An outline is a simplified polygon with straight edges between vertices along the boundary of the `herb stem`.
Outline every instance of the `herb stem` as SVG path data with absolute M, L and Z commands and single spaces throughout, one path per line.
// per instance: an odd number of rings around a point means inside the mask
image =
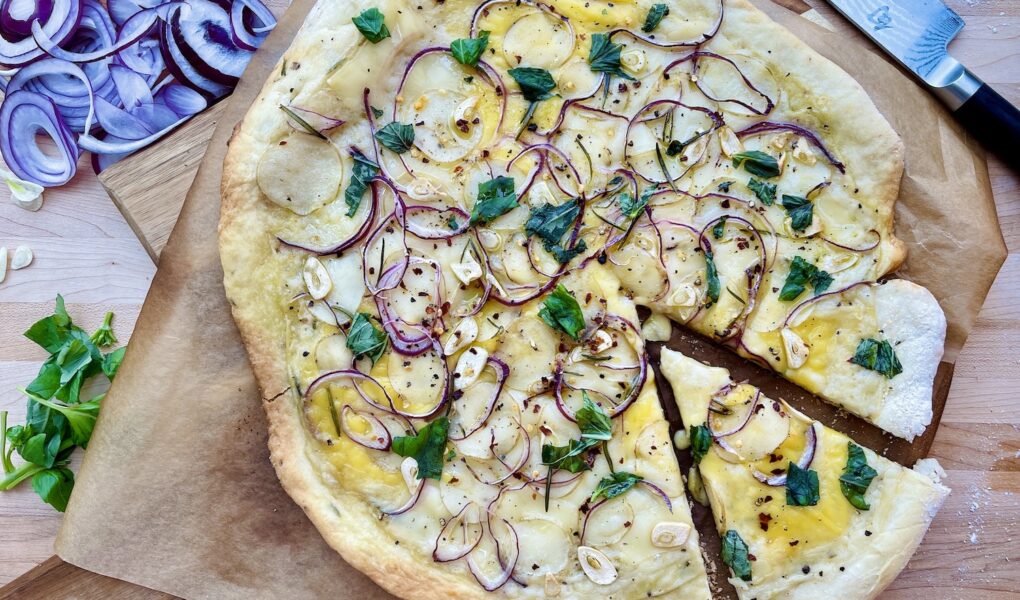
M 530 103 L 528 108 L 521 122 L 521 126 L 514 138 L 516 142 L 520 137 L 528 127 L 539 102 L 535 101 Z
M 659 144 L 656 144 L 655 152 L 657 161 L 660 168 L 666 181 L 674 193 L 679 193 L 672 178 L 671 178 L 663 158 Z
M 32 463 L 26 462 L 10 472 L 0 482 L 0 491 L 6 491 L 14 488 L 23 481 L 46 469 L 46 467 Z
M 602 450 L 605 457 L 611 473 L 614 474 L 616 473 L 612 458 L 609 452 L 608 444 L 608 440 L 603 440 L 602 445 Z
M 546 481 L 545 492 L 544 504 L 545 512 L 548 512 L 549 508 L 549 504 L 551 488 L 551 481 L 553 473 L 553 467 L 549 466 L 547 473 Z
M 10 459 L 10 455 L 7 450 L 7 421 L 8 411 L 0 411 L 0 439 L 0 459 L 2 459 L 5 474 L 9 474 L 15 469 Z M 13 451 L 13 446 L 11 450 Z

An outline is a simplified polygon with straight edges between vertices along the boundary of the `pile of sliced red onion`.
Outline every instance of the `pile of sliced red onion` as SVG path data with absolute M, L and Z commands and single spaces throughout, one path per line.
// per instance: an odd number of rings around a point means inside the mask
M 230 93 L 255 50 L 277 21 L 261 0 L 107 0 L 105 5 L 98 0 L 0 0 L 0 88 L 5 94 L 0 110 L 0 152 L 11 171 L 20 178 L 46 187 L 60 186 L 74 177 L 81 151 L 90 151 L 96 173 L 125 156 L 149 145 L 213 102 Z

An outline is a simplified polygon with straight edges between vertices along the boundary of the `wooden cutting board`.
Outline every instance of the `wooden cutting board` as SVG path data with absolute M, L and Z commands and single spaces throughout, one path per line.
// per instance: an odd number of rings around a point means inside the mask
M 207 146 L 225 106 L 221 103 L 211 107 L 156 144 L 112 166 L 99 175 L 100 181 L 153 260 L 158 263 L 159 256 L 176 222 L 187 192 L 191 186 Z M 0 600 L 56 600 L 67 599 L 88 600 L 168 600 L 173 596 L 78 568 L 55 556 L 0 589 Z M 826 25 L 824 18 L 802 0 L 772 0 L 777 3 L 817 23 Z M 949 377 L 944 377 L 947 388 Z

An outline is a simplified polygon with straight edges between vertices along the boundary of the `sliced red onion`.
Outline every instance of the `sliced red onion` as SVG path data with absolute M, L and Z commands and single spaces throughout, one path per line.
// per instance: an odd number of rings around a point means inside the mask
M 502 570 L 494 575 L 485 571 L 484 565 L 480 563 L 476 553 L 478 547 L 467 554 L 467 562 L 470 571 L 481 586 L 487 591 L 494 591 L 505 585 L 510 578 L 516 566 L 520 551 L 518 534 L 509 521 L 505 519 L 500 519 L 509 533 L 509 539 L 501 543 L 494 533 L 492 526 L 492 517 L 490 513 L 487 519 L 483 521 L 484 527 L 484 535 L 491 537 L 495 546 L 495 557 Z M 507 554 L 504 558 L 504 548 Z
M 377 293 L 375 299 L 383 328 L 388 333 L 395 352 L 410 356 L 416 356 L 438 345 L 430 331 L 421 323 L 407 323 L 391 310 L 389 295 L 398 287 L 407 271 L 415 265 L 427 265 L 435 271 L 434 305 L 439 306 L 443 305 L 443 287 L 442 267 L 435 261 L 418 257 L 410 257 L 405 264 L 399 263 L 392 266 L 382 276 L 380 280 L 388 285 L 392 277 L 391 273 L 400 273 L 401 277 L 396 283 Z M 441 356 L 441 350 L 437 350 Z
M 699 37 L 691 40 L 681 41 L 659 41 L 655 33 L 647 34 L 642 32 L 624 28 L 614 30 L 609 33 L 610 37 L 620 34 L 627 35 L 643 42 L 663 48 L 678 48 L 699 46 L 710 40 L 717 34 L 721 27 L 725 12 L 724 8 L 725 4 L 722 0 L 719 0 L 719 12 L 717 17 L 712 26 Z
M 82 0 L 42 0 L 33 6 L 32 0 L 9 0 L 0 5 L 0 17 L 4 23 L 3 27 L 19 36 L 12 40 L 0 34 L 0 66 L 9 68 L 23 66 L 43 56 L 45 52 L 35 40 L 32 31 L 35 26 L 42 34 L 56 45 L 62 44 L 70 39 L 79 26 L 82 9 Z M 44 22 L 39 19 L 45 17 Z
M 259 0 L 233 0 L 230 9 L 231 32 L 234 43 L 240 48 L 252 51 L 257 50 L 267 33 L 274 28 L 277 22 L 271 11 Z
M 443 208 L 423 205 L 414 205 L 403 208 L 403 221 L 408 232 L 421 239 L 435 240 L 440 239 L 449 239 L 467 231 L 470 226 L 470 214 L 459 207 L 449 206 Z M 456 223 L 456 228 L 450 228 L 449 221 L 452 217 Z M 421 222 L 414 217 L 419 216 Z
M 163 54 L 163 59 L 167 68 L 179 82 L 205 94 L 209 98 L 215 99 L 225 96 L 231 91 L 230 87 L 205 76 L 198 69 L 184 54 L 176 38 L 172 33 L 170 24 L 159 27 L 160 39 L 160 47 Z
M 6 92 L 8 96 L 22 89 L 38 93 L 47 97 L 53 102 L 66 125 L 74 131 L 83 131 L 87 122 L 91 125 L 93 89 L 92 80 L 82 68 L 71 62 L 50 58 L 45 58 L 21 68 L 10 81 Z M 107 76 L 108 89 L 113 90 L 112 80 Z
M 6 96 L 0 109 L 0 152 L 8 166 L 19 178 L 47 187 L 62 185 L 74 176 L 80 149 L 75 144 L 74 135 L 61 118 L 53 101 L 43 95 L 25 90 L 21 90 Z M 56 156 L 43 151 L 38 144 L 36 137 L 41 134 L 51 139 L 58 150 Z
M 360 226 L 351 234 L 338 242 L 320 245 L 313 245 L 308 243 L 291 240 L 277 235 L 278 241 L 283 245 L 320 256 L 338 254 L 359 243 L 370 231 L 379 203 L 379 195 L 375 186 L 371 184 L 371 201 L 367 206 L 365 218 Z
M 820 434 L 816 429 L 821 427 L 817 421 L 813 421 L 811 425 L 807 430 L 805 436 L 805 448 L 801 455 L 795 463 L 800 469 L 805 470 L 809 468 L 813 460 L 816 451 L 817 441 Z M 756 469 L 752 469 L 753 476 L 760 482 L 770 486 L 778 487 L 785 486 L 787 481 L 787 473 L 785 472 L 779 474 L 765 475 Z
M 669 511 L 672 512 L 672 503 L 668 495 L 658 486 L 642 478 L 638 483 L 644 485 L 661 498 L 662 498 Z
M 789 131 L 797 134 L 803 137 L 823 153 L 827 160 L 841 173 L 845 173 L 845 166 L 828 150 L 815 133 L 801 126 L 789 123 L 781 123 L 768 121 L 764 121 L 752 125 L 740 131 L 736 132 L 736 135 L 741 138 L 779 131 Z
M 32 24 L 32 32 L 33 38 L 40 48 L 53 57 L 78 63 L 86 63 L 111 57 L 125 48 L 136 43 L 151 31 L 158 19 L 158 12 L 154 9 L 146 9 L 132 16 L 121 28 L 116 43 L 108 47 L 85 53 L 70 52 L 60 47 L 61 42 L 51 37 L 42 25 L 37 21 Z
M 513 420 L 520 434 L 518 438 L 523 444 L 515 444 L 511 451 L 519 446 L 523 448 L 519 456 L 514 463 L 509 464 L 495 452 L 495 434 L 490 431 L 491 439 L 489 446 L 490 451 L 506 472 L 498 477 L 491 478 L 484 476 L 472 466 L 470 462 L 464 462 L 470 473 L 480 482 L 487 485 L 500 485 L 518 472 L 528 464 L 531 456 L 531 437 L 520 422 L 515 417 Z
M 433 559 L 437 562 L 448 562 L 457 560 L 469 554 L 480 542 L 484 534 L 484 530 L 478 505 L 472 502 L 467 502 L 459 512 L 448 520 L 437 537 L 433 553 Z
M 305 123 L 303 123 L 299 123 L 288 114 L 288 124 L 297 131 L 306 132 L 305 124 L 309 126 L 315 131 L 322 135 L 345 124 L 344 120 L 331 117 L 303 108 L 291 104 L 286 108 L 293 113 Z
M 708 425 L 709 431 L 717 440 L 734 434 L 742 430 L 750 420 L 761 400 L 762 395 L 759 389 L 752 400 L 750 408 L 746 412 L 742 420 L 730 428 L 721 431 L 717 431 L 713 424 L 716 419 L 714 417 L 715 413 L 712 409 L 712 403 L 710 402 L 706 421 Z M 727 385 L 718 392 L 712 398 L 723 397 L 730 392 L 733 386 Z
M 396 213 L 392 212 L 380 220 L 378 225 L 371 233 L 362 249 L 363 265 L 363 270 L 366 286 L 369 292 L 373 294 L 392 289 L 398 285 L 403 278 L 410 259 L 410 252 L 406 243 L 406 234 L 401 222 Z M 403 250 L 402 256 L 395 264 L 388 266 L 381 264 L 369 264 L 370 249 L 385 241 L 384 236 L 399 231 L 400 235 L 401 246 Z M 385 260 L 385 256 L 381 256 L 381 260 Z M 381 246 L 380 253 L 385 249 Z
M 172 14 L 168 25 L 171 34 L 183 54 L 199 73 L 213 81 L 230 86 L 235 85 L 251 58 L 252 52 L 235 45 L 231 36 L 231 24 L 230 17 L 225 8 L 209 0 L 189 0 L 186 5 Z
M 207 108 L 208 103 L 202 95 L 188 87 L 174 83 L 171 83 L 162 87 L 155 95 L 154 102 L 158 104 L 162 104 L 181 117 L 194 115 Z
M 328 372 L 318 377 L 310 383 L 304 394 L 306 399 L 310 399 L 315 392 L 324 387 L 343 380 L 350 380 L 361 398 L 370 405 L 385 412 L 397 414 L 390 397 L 383 386 L 374 378 L 355 369 L 345 369 Z M 386 399 L 387 405 L 382 405 L 362 390 L 357 381 L 368 382 L 376 387 Z
M 748 298 L 743 309 L 737 319 L 739 325 L 734 330 L 733 336 L 741 334 L 746 317 L 752 312 L 756 305 L 759 289 L 768 265 L 768 255 L 763 238 L 758 230 L 746 219 L 733 215 L 724 215 L 714 219 L 705 225 L 699 234 L 699 244 L 703 251 L 711 253 L 712 247 L 707 234 L 714 225 L 720 222 L 727 224 L 736 223 L 742 225 L 748 230 L 758 243 L 760 267 L 752 272 L 746 272 L 748 279 Z
M 389 432 L 380 420 L 372 414 L 354 409 L 349 405 L 344 405 L 341 411 L 340 419 L 341 429 L 353 442 L 370 449 L 385 451 L 389 449 L 392 442 L 392 438 Z M 367 433 L 358 433 L 348 424 L 348 420 L 352 415 L 364 419 L 369 423 L 371 430 Z
M 692 81 L 699 91 L 709 99 L 716 102 L 736 104 L 757 115 L 766 115 L 770 113 L 775 105 L 773 100 L 754 85 L 741 70 L 737 64 L 732 60 L 716 53 L 702 50 L 698 50 L 688 54 L 664 67 L 663 72 L 668 74 L 671 69 L 680 64 L 694 60 Z M 696 75 L 702 59 L 718 60 L 728 63 L 736 70 L 747 87 L 765 100 L 765 108 L 759 109 L 735 98 L 718 98 L 711 95 L 703 86 L 700 79 Z
M 829 291 L 807 299 L 803 301 L 791 310 L 784 321 L 783 327 L 786 327 L 796 320 L 797 316 L 808 307 L 833 296 L 839 295 L 860 286 L 866 286 L 874 284 L 874 282 L 866 281 L 859 282 L 837 290 Z
M 819 239 L 831 245 L 844 250 L 855 253 L 866 253 L 872 251 L 880 245 L 882 240 L 881 235 L 878 231 L 873 229 L 868 232 L 875 234 L 876 240 L 872 243 L 863 247 L 854 247 L 840 243 L 825 237 L 819 236 Z
M 392 509 L 381 510 L 382 514 L 388 516 L 396 516 L 405 513 L 413 508 L 421 498 L 423 491 L 429 480 L 425 479 L 419 479 L 417 476 L 418 469 L 416 460 L 409 457 L 404 459 L 401 464 L 401 472 L 405 481 L 410 489 L 410 495 L 403 505 Z
M 461 441 L 480 430 L 488 420 L 492 414 L 496 404 L 497 400 L 502 392 L 506 380 L 510 373 L 510 369 L 508 365 L 500 359 L 490 356 L 487 360 L 486 364 L 492 368 L 496 374 L 496 387 L 492 394 L 487 401 L 486 409 L 476 423 L 473 424 L 469 427 L 461 427 L 463 434 L 458 436 L 451 433 L 448 437 L 453 441 Z
M 623 161 L 633 168 L 630 162 L 631 133 L 633 128 L 636 124 L 655 120 L 664 117 L 661 115 L 643 116 L 648 112 L 659 106 L 670 106 L 670 111 L 678 108 L 703 113 L 709 117 L 713 124 L 713 130 L 723 126 L 724 122 L 719 114 L 706 108 L 686 105 L 677 100 L 667 99 L 658 99 L 647 104 L 639 109 L 630 120 L 625 133 L 624 154 Z M 667 173 L 662 173 L 662 177 L 652 177 L 639 171 L 634 170 L 639 176 L 653 184 L 669 183 L 672 188 L 674 182 L 684 177 L 694 165 L 692 165 L 675 177 L 670 178 Z

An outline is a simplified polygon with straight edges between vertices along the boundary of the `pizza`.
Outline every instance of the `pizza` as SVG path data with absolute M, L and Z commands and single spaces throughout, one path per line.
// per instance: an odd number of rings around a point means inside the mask
M 740 598 L 819 598 L 838 590 L 840 599 L 875 597 L 906 565 L 949 491 L 921 467 L 914 470 L 898 465 L 800 413 L 781 400 L 770 399 L 749 384 L 732 381 L 727 370 L 708 366 L 667 348 L 661 354 L 661 371 L 670 381 L 692 445 L 697 470 L 723 542 L 723 558 L 733 574 L 730 579 Z
M 265 400 L 273 464 L 286 490 L 344 559 L 398 596 L 712 597 L 678 459 L 655 387 L 645 342 L 667 338 L 672 323 L 701 334 L 900 437 L 912 439 L 931 423 L 931 389 L 945 334 L 945 317 L 930 292 L 903 279 L 884 280 L 905 258 L 905 247 L 893 234 L 893 208 L 903 164 L 901 142 L 856 82 L 743 0 L 693 0 L 684 2 L 365 0 L 317 3 L 233 136 L 223 168 L 220 244 L 225 289 Z M 891 578 L 904 562 L 878 552 Z M 867 453 L 871 466 L 892 474 L 895 466 Z M 875 526 L 901 526 L 895 516 Z

